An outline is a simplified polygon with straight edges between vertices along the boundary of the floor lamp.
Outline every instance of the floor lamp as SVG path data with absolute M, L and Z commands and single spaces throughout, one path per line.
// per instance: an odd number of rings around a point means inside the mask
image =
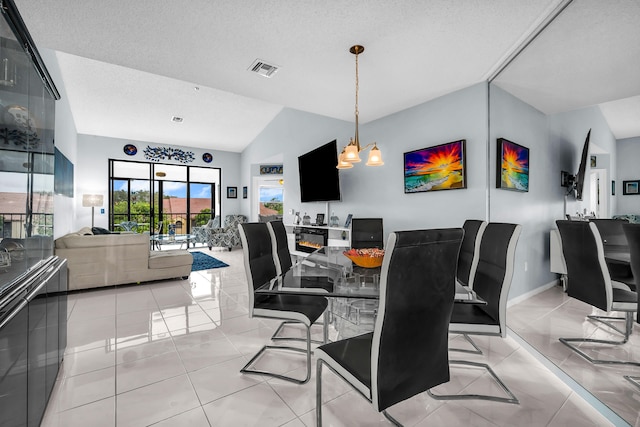
M 94 227 L 94 211 L 95 207 L 103 206 L 103 195 L 87 194 L 83 194 L 82 205 L 84 207 L 92 207 L 92 221 L 91 226 Z

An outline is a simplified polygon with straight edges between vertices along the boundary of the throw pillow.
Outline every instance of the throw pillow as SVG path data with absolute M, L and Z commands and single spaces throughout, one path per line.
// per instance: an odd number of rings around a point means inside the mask
M 92 231 L 94 235 L 105 234 L 113 234 L 108 230 L 103 228 L 97 227 L 92 227 L 91 230 Z

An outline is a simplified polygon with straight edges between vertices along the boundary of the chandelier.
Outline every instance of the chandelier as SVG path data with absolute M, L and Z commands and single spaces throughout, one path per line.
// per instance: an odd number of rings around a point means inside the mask
M 366 166 L 381 166 L 385 163 L 382 160 L 381 153 L 375 142 L 369 144 L 364 147 L 360 147 L 358 126 L 359 122 L 358 97 L 359 86 L 358 65 L 358 55 L 364 51 L 364 47 L 360 45 L 355 45 L 350 48 L 350 52 L 355 55 L 356 72 L 355 108 L 355 133 L 354 138 L 350 138 L 349 144 L 344 148 L 339 156 L 337 168 L 342 169 L 352 168 L 354 163 L 361 162 L 359 153 L 370 148 L 368 159 Z

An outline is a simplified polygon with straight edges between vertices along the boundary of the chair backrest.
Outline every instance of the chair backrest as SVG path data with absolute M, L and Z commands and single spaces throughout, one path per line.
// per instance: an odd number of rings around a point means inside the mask
M 382 218 L 353 218 L 351 224 L 351 248 L 378 248 L 382 249 L 384 244 L 383 239 L 383 222 Z
M 474 291 L 488 304 L 476 306 L 492 317 L 500 328 L 501 337 L 506 337 L 506 315 L 507 301 L 514 271 L 515 253 L 522 226 L 518 224 L 502 223 L 490 223 L 486 226 L 481 240 L 478 263 L 473 281 Z
M 244 262 L 248 285 L 249 309 L 249 316 L 252 317 L 255 300 L 254 291 L 256 289 L 276 276 L 276 271 L 272 251 L 271 237 L 266 223 L 239 223 L 238 230 L 242 243 Z
M 556 223 L 561 236 L 563 253 L 567 268 L 567 292 L 569 296 L 606 311 L 610 311 L 612 303 L 613 294 L 610 275 L 605 261 L 603 243 L 597 227 L 593 222 L 558 220 Z
M 371 353 L 371 388 L 374 407 L 379 411 L 449 380 L 448 341 L 448 328 L 454 301 L 456 261 L 463 235 L 462 228 L 392 232 L 388 239 L 381 272 L 379 306 L 374 328 Z
M 247 218 L 245 215 L 239 214 L 229 214 L 231 215 L 226 215 L 224 219 L 224 226 L 225 228 L 230 227 L 235 230 L 236 229 L 238 224 L 248 222 Z
M 220 216 L 215 216 L 214 218 L 209 220 L 205 226 L 207 228 L 220 228 Z
M 135 221 L 124 221 L 119 224 L 127 231 L 136 231 L 138 227 L 138 223 Z
M 473 281 L 479 258 L 480 243 L 482 238 L 483 233 L 487 225 L 487 221 L 477 220 L 466 220 L 463 225 L 464 232 L 464 236 L 458 257 L 458 261 L 456 277 L 460 283 L 471 288 L 473 287 Z
M 156 225 L 156 227 L 153 233 L 157 235 L 162 234 L 163 226 L 163 221 L 159 221 Z
M 628 242 L 630 257 L 630 263 L 633 276 L 638 284 L 640 276 L 640 223 L 627 223 L 622 226 Z M 636 321 L 640 324 L 640 311 L 638 309 Z M 638 307 L 640 307 L 640 293 L 637 288 L 638 298 Z
M 288 241 L 285 227 L 282 221 L 269 221 L 267 224 L 271 238 L 273 255 L 273 259 L 276 267 L 276 273 L 279 275 L 289 270 L 292 266 L 291 255 L 288 246 Z
M 628 221 L 624 219 L 592 219 L 589 221 L 595 224 L 600 234 L 603 244 L 605 252 L 610 251 L 626 251 L 628 248 L 627 238 L 623 229 L 624 224 L 628 223 Z

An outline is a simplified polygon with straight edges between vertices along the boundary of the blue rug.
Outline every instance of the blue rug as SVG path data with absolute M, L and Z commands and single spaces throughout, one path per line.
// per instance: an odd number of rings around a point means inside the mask
M 191 271 L 197 271 L 217 268 L 226 267 L 229 265 L 215 258 L 201 252 L 191 252 L 193 258 L 193 262 Z

